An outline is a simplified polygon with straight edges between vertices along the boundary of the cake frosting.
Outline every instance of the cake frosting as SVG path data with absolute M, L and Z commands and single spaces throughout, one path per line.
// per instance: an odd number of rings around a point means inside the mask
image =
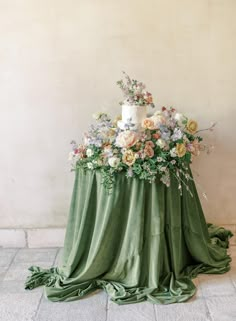
M 122 120 L 118 122 L 118 126 L 122 129 L 127 129 L 128 126 L 132 125 L 131 128 L 134 129 L 140 129 L 143 121 L 146 117 L 147 113 L 147 106 L 131 105 L 123 104 L 122 107 Z

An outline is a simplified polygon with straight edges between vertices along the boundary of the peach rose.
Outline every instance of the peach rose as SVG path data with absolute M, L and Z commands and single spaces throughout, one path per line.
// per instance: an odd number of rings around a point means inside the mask
M 154 151 L 152 147 L 148 145 L 146 145 L 145 149 L 144 147 L 144 152 L 147 157 L 152 158 L 154 155 Z
M 188 121 L 186 127 L 189 133 L 193 135 L 195 134 L 198 128 L 198 125 L 196 121 L 191 119 L 189 120 Z
M 135 154 L 132 150 L 126 150 L 123 155 L 122 159 L 123 163 L 124 163 L 129 166 L 132 166 L 134 163 L 136 159 Z
M 129 148 L 136 144 L 138 140 L 138 136 L 136 132 L 129 130 L 124 131 L 120 132 L 116 139 L 116 145 L 123 148 Z
M 143 120 L 142 127 L 148 129 L 155 129 L 154 122 L 151 118 L 147 118 Z
M 146 100 L 149 104 L 153 103 L 153 99 L 151 95 L 150 95 L 148 96 L 147 96 Z
M 146 141 L 145 145 L 148 146 L 152 147 L 153 149 L 155 145 L 154 144 L 152 141 Z
M 176 153 L 178 157 L 183 157 L 186 153 L 186 148 L 184 144 L 181 144 L 177 143 L 176 146 Z

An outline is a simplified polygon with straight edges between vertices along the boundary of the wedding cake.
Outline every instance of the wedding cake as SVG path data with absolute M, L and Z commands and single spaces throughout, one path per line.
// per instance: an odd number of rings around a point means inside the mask
M 140 129 L 143 121 L 146 118 L 147 114 L 147 106 L 132 105 L 124 104 L 122 106 L 122 120 L 118 121 L 118 124 L 119 128 L 123 129 L 123 130 L 127 128 L 137 130 L 135 129 Z
M 147 116 L 147 107 L 149 106 L 154 107 L 152 96 L 152 94 L 145 90 L 146 86 L 141 82 L 131 78 L 125 73 L 124 73 L 126 81 L 121 80 L 117 82 L 122 91 L 124 95 L 124 99 L 121 103 L 122 107 L 122 120 L 117 122 L 118 127 L 124 130 L 129 129 L 136 130 L 140 130 L 142 127 L 142 123 Z

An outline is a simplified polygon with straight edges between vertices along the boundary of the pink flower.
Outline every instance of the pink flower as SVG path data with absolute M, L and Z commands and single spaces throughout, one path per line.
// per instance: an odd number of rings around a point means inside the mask
M 116 139 L 116 145 L 123 148 L 129 148 L 136 144 L 138 140 L 138 136 L 136 132 L 129 130 L 125 130 L 127 131 L 120 132 Z
M 152 147 L 153 149 L 155 145 L 152 141 L 146 141 L 145 145 L 148 146 Z
M 152 158 L 154 155 L 154 151 L 152 147 L 148 145 L 146 145 L 145 149 L 144 147 L 144 152 L 147 157 Z
M 198 156 L 200 152 L 200 145 L 197 139 L 195 139 L 192 143 L 188 144 L 187 145 L 187 150 L 193 154 L 194 156 Z

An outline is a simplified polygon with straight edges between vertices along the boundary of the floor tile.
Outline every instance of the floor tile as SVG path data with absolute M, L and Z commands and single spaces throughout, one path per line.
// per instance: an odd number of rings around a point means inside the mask
M 41 293 L 33 293 L 29 296 L 30 295 L 25 295 L 21 293 L 0 293 L 0 320 L 3 321 L 33 321 L 37 310 L 38 305 L 40 301 L 41 295 Z
M 106 321 L 106 312 L 107 296 L 103 291 L 99 291 L 86 297 L 83 299 L 71 302 L 51 302 L 43 298 L 38 311 L 35 321 L 97 321 Z
M 204 297 L 212 296 L 233 295 L 235 294 L 235 289 L 233 284 L 230 278 L 230 275 L 228 271 L 227 273 L 220 275 L 216 275 L 218 274 L 211 275 L 203 274 L 199 275 L 200 287 Z
M 227 296 L 206 298 L 206 303 L 213 321 L 235 321 L 236 319 L 236 295 L 234 296 Z
M 9 267 L 0 267 L 0 281 L 4 279 L 3 278 L 5 277 L 6 272 L 8 268 Z
M 43 291 L 43 287 L 38 287 L 32 290 L 25 290 L 25 280 L 9 280 L 5 281 L 2 281 L 0 284 L 0 293 L 11 293 L 15 294 L 19 293 L 31 295 L 33 293 L 42 293 Z M 1 318 L 0 320 L 1 321 Z
M 156 316 L 156 320 L 159 321 L 212 321 L 209 316 L 208 313 L 206 305 L 203 299 L 197 299 L 193 300 L 192 298 L 192 300 L 185 303 L 179 303 L 167 305 L 155 305 Z
M 4 279 L 5 281 L 14 280 L 26 280 L 27 276 L 29 276 L 31 272 L 28 269 L 33 265 L 41 267 L 46 269 L 52 267 L 53 263 L 54 262 L 29 262 L 25 263 L 19 262 L 13 262 L 6 273 Z
M 125 320 L 130 321 L 155 321 L 155 313 L 153 304 L 152 304 L 148 302 L 142 302 L 137 304 L 119 305 L 110 301 L 109 300 L 108 307 L 108 316 L 107 321 L 121 321 Z
M 0 248 L 0 267 L 4 267 L 9 266 L 9 265 L 16 254 L 18 250 L 19 249 L 8 249 Z
M 29 262 L 53 262 L 56 256 L 58 250 L 57 248 L 49 249 L 45 249 L 20 249 L 14 259 L 14 263 L 17 262 L 22 262 L 20 263 Z

